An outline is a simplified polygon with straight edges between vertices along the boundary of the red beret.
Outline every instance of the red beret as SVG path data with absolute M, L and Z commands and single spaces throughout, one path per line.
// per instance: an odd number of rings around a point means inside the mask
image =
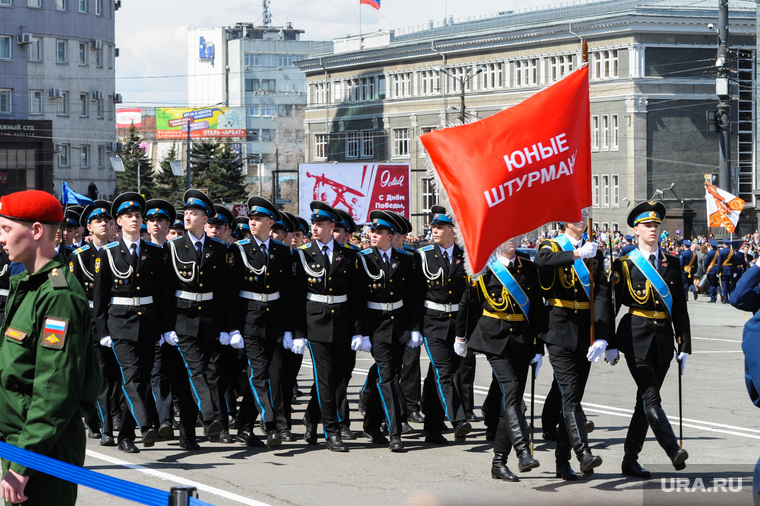
M 52 194 L 39 190 L 27 190 L 13 193 L 0 198 L 0 215 L 9 219 L 53 224 L 54 223 L 59 223 L 63 221 L 63 211 L 60 203 Z

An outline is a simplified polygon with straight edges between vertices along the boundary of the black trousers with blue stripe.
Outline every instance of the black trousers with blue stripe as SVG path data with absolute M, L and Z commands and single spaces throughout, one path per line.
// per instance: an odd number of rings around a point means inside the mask
M 208 424 L 215 420 L 221 420 L 220 407 L 220 401 L 217 389 L 211 387 L 208 376 L 213 344 L 213 339 L 202 339 L 192 336 L 179 335 L 178 347 L 185 367 L 190 386 L 193 401 L 200 412 L 203 422 Z
M 376 383 L 370 391 L 364 423 L 365 432 L 371 433 L 378 430 L 383 419 L 388 422 L 388 432 L 391 437 L 401 435 L 402 410 L 401 406 L 402 396 L 399 380 L 401 366 L 406 346 L 402 343 L 394 339 L 391 343 L 374 340 L 372 348 L 372 355 L 377 364 L 378 378 Z
M 459 393 L 454 380 L 455 373 L 459 367 L 461 359 L 455 352 L 453 348 L 454 337 L 452 332 L 451 338 L 443 339 L 436 337 L 424 337 L 424 343 L 430 362 L 423 388 L 423 404 L 422 408 L 425 415 L 424 430 L 429 433 L 440 433 L 445 427 L 444 418 L 454 425 L 465 420 L 465 416 Z
M 273 358 L 275 352 L 276 340 L 258 336 L 245 336 L 244 340 L 248 366 L 247 374 L 248 386 L 253 394 L 254 404 L 266 426 L 266 430 L 274 430 L 276 419 L 284 420 L 282 399 L 275 396 L 283 394 L 279 390 L 275 391 L 271 388 L 270 371 Z
M 581 403 L 590 370 L 590 362 L 586 359 L 587 348 L 584 344 L 580 344 L 573 350 L 560 346 L 547 344 L 547 349 L 549 353 L 549 357 L 560 392 L 562 399 L 561 407 L 562 413 L 562 419 L 569 416 L 573 413 L 583 413 Z M 559 423 L 556 454 L 558 458 L 564 459 L 569 456 L 570 445 L 565 423 Z
M 153 363 L 155 343 L 149 342 L 118 339 L 113 339 L 113 351 L 119 366 L 122 377 L 122 388 L 124 395 L 124 412 L 121 429 L 119 433 L 118 440 L 128 439 L 132 440 L 135 436 L 135 425 L 141 429 L 145 429 L 151 426 L 153 418 L 149 412 L 149 407 L 153 407 L 150 388 L 150 379 Z
M 306 410 L 308 421 L 312 423 L 317 416 L 309 416 L 309 412 L 314 415 L 318 405 L 324 432 L 326 438 L 340 435 L 340 427 L 337 398 L 336 394 L 343 374 L 344 363 L 348 358 L 350 347 L 349 343 L 337 343 L 315 342 L 310 341 L 309 346 L 313 365 L 314 381 L 316 389 L 316 401 L 313 395 Z

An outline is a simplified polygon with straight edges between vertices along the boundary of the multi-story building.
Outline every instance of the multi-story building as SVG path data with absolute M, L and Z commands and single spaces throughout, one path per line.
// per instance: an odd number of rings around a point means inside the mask
M 488 117 L 516 104 L 580 67 L 583 39 L 589 47 L 594 219 L 602 228 L 625 230 L 626 215 L 633 204 L 656 196 L 669 207 L 668 228 L 683 233 L 706 233 L 703 174 L 718 172 L 719 153 L 718 134 L 709 132 L 707 114 L 716 109 L 717 2 L 701 1 L 604 0 L 593 2 L 502 13 L 474 20 L 453 21 L 405 30 L 387 31 L 335 40 L 334 51 L 296 63 L 307 75 L 308 103 L 305 113 L 306 155 L 307 162 L 362 161 L 408 162 L 412 171 L 412 213 L 419 231 L 438 197 L 427 169 L 426 151 L 416 139 L 423 133 L 459 122 Z M 730 6 L 731 59 L 736 86 L 733 113 L 733 165 L 738 168 L 738 194 L 748 202 L 747 216 L 751 218 L 756 184 L 754 87 L 755 5 Z
M 115 135 L 114 104 L 122 100 L 115 92 L 114 62 L 117 51 L 114 45 L 114 13 L 121 2 L 109 0 L 0 0 L 0 194 L 31 188 L 42 189 L 60 194 L 62 181 L 66 181 L 75 191 L 86 193 L 89 182 L 94 180 L 101 193 L 108 195 L 113 192 L 115 180 L 108 156 L 114 147 Z

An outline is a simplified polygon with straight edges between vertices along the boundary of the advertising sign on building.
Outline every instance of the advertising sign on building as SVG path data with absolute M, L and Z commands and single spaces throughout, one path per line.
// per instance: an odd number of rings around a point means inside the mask
M 181 139 L 186 138 L 189 123 L 191 138 L 245 138 L 246 134 L 245 123 L 245 118 L 240 112 L 227 108 L 212 107 L 201 109 L 173 108 L 156 108 L 156 138 L 160 140 L 167 139 Z
M 337 164 L 300 164 L 299 169 L 299 207 L 302 217 L 308 220 L 310 216 L 309 203 L 314 200 L 323 201 L 336 208 L 348 211 L 357 224 L 369 223 L 369 213 L 374 210 L 391 210 L 409 218 L 411 213 L 410 194 L 410 164 L 365 164 L 339 163 Z
M 141 108 L 121 108 L 116 110 L 116 118 L 117 128 L 129 128 L 133 123 L 135 127 L 140 127 L 142 123 Z

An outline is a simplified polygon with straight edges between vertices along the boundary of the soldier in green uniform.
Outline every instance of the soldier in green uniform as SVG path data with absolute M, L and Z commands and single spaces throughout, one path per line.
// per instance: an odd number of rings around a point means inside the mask
M 91 414 L 100 388 L 100 378 L 90 331 L 90 314 L 86 294 L 55 250 L 55 234 L 63 218 L 61 206 L 51 194 L 36 190 L 30 190 L 0 197 L 0 240 L 11 261 L 23 263 L 27 270 L 12 278 L 0 343 L 0 439 L 14 446 L 80 466 L 84 463 L 86 443 L 82 417 Z M 56 478 L 19 464 L 3 460 L 2 497 L 9 503 L 23 502 L 27 505 L 72 505 L 76 503 L 77 488 L 75 484 Z

